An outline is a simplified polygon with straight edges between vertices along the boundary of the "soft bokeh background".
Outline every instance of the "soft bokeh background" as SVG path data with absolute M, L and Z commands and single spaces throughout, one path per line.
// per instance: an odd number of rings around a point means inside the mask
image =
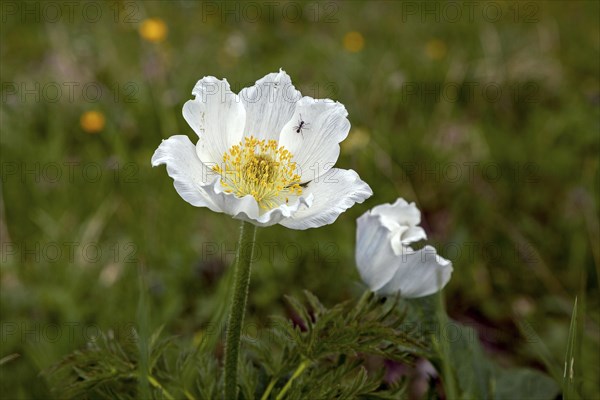
M 448 311 L 453 318 L 476 327 L 487 351 L 502 364 L 562 369 L 573 301 L 578 296 L 581 315 L 575 368 L 587 398 L 598 396 L 598 326 L 599 234 L 598 223 L 600 2 L 519 2 L 429 3 L 390 1 L 232 3 L 179 1 L 69 2 L 1 2 L 2 109 L 1 114 L 2 178 L 1 357 L 20 355 L 0 366 L 2 397 L 43 399 L 49 392 L 41 371 L 81 346 L 100 329 L 124 334 L 135 324 L 141 273 L 151 300 L 151 327 L 190 340 L 211 334 L 205 326 L 223 307 L 239 221 L 186 204 L 176 193 L 164 168 L 150 168 L 150 157 L 162 139 L 178 133 L 196 137 L 180 114 L 195 82 L 207 74 L 227 78 L 236 92 L 268 73 L 285 68 L 303 94 L 340 100 L 347 107 L 352 127 L 337 166 L 355 169 L 374 190 L 374 197 L 343 214 L 332 226 L 298 232 L 278 226 L 259 230 L 259 255 L 253 273 L 247 320 L 262 326 L 269 315 L 289 313 L 282 296 L 310 289 L 327 305 L 358 296 L 362 289 L 353 262 L 355 218 L 372 206 L 404 197 L 423 209 L 423 224 L 440 253 L 454 262 L 455 273 L 445 292 Z

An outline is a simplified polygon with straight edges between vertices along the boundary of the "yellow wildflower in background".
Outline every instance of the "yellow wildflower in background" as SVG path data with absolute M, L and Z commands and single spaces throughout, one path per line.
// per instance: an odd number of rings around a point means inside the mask
M 159 18 L 150 18 L 143 20 L 140 26 L 139 31 L 140 36 L 147 41 L 155 43 L 163 41 L 167 37 L 168 30 L 167 26 L 163 20 Z
M 101 112 L 97 111 L 85 111 L 80 118 L 80 125 L 82 129 L 86 132 L 91 134 L 100 132 L 104 129 L 105 123 L 105 117 Z
M 358 52 L 362 50 L 364 46 L 364 39 L 363 35 L 359 32 L 355 31 L 352 31 L 345 34 L 343 40 L 343 45 L 346 50 L 350 52 Z
M 442 40 L 436 39 L 432 39 L 427 42 L 425 50 L 426 53 L 429 58 L 435 60 L 439 60 L 445 57 L 447 50 L 446 44 Z

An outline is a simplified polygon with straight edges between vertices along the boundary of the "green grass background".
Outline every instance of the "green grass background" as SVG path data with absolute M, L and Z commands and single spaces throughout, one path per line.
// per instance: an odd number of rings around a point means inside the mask
M 368 208 L 401 197 L 416 202 L 423 212 L 423 225 L 442 255 L 453 260 L 455 272 L 445 292 L 449 316 L 477 328 L 486 350 L 502 364 L 545 368 L 542 353 L 562 372 L 572 306 L 577 295 L 581 314 L 575 364 L 578 388 L 587 399 L 598 397 L 599 343 L 598 314 L 599 250 L 598 205 L 599 173 L 600 35 L 598 2 L 475 2 L 471 15 L 463 4 L 459 18 L 446 4 L 391 1 L 254 4 L 261 13 L 260 19 L 246 3 L 138 1 L 134 2 L 81 2 L 69 13 L 60 1 L 60 19 L 42 3 L 3 2 L 0 56 L 2 89 L 1 132 L 2 184 L 1 357 L 17 353 L 19 357 L 0 366 L 2 396 L 8 398 L 45 398 L 49 390 L 40 372 L 81 346 L 99 329 L 125 334 L 136 324 L 139 273 L 142 268 L 148 292 L 151 328 L 192 340 L 211 333 L 205 327 L 226 300 L 222 293 L 238 233 L 238 221 L 185 203 L 175 191 L 164 167 L 151 169 L 150 157 L 162 139 L 178 133 L 196 137 L 180 113 L 196 81 L 206 75 L 227 78 L 236 92 L 266 74 L 284 68 L 304 95 L 337 99 L 347 107 L 353 128 L 336 166 L 355 169 L 374 190 L 374 197 L 344 213 L 333 225 L 307 231 L 294 231 L 277 226 L 259 230 L 259 257 L 254 267 L 247 319 L 263 327 L 268 315 L 290 313 L 282 297 L 308 288 L 327 305 L 356 296 L 363 290 L 354 266 L 355 219 Z M 157 44 L 144 41 L 137 32 L 141 21 L 150 17 L 159 17 L 169 26 L 167 40 Z M 88 110 L 102 111 L 107 126 L 99 134 L 87 134 L 80 126 L 79 117 Z M 346 51 L 343 42 L 346 32 L 361 32 L 365 44 L 360 52 Z M 540 338 L 520 334 L 518 325 L 526 323 Z M 93 101 L 98 86 L 102 91 L 98 101 Z

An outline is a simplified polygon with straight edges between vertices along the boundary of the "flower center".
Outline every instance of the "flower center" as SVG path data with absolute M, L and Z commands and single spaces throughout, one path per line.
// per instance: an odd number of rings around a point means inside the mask
M 251 136 L 245 138 L 237 145 L 232 146 L 223 156 L 223 162 L 221 166 L 216 165 L 212 169 L 221 176 L 221 183 L 227 193 L 232 193 L 239 197 L 252 195 L 262 209 L 271 209 L 276 207 L 284 201 L 287 203 L 290 195 L 299 195 L 303 192 L 300 183 L 300 177 L 296 172 L 296 163 L 292 161 L 293 155 L 275 140 L 259 140 Z

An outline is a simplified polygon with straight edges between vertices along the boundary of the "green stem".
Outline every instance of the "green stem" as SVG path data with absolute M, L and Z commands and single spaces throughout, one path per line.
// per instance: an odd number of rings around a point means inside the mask
M 251 270 L 251 262 L 253 257 L 256 234 L 256 226 L 242 221 L 240 231 L 240 235 L 236 257 L 235 282 L 227 328 L 227 332 L 225 352 L 225 400 L 233 400 L 237 399 L 237 393 L 238 385 L 237 380 L 238 360 L 241 338 L 241 333 L 249 289 Z
M 261 398 L 261 400 L 267 400 L 271 392 L 277 381 L 274 377 L 270 382 L 266 389 Z
M 309 360 L 305 359 L 297 368 L 293 374 L 282 389 L 280 393 L 277 395 L 276 400 L 280 400 L 283 399 L 285 394 L 289 389 L 296 378 L 301 375 L 302 372 L 307 368 L 309 364 Z
M 148 376 L 148 381 L 151 385 L 160 390 L 163 396 L 168 400 L 175 400 L 175 399 L 153 376 L 149 375 Z

